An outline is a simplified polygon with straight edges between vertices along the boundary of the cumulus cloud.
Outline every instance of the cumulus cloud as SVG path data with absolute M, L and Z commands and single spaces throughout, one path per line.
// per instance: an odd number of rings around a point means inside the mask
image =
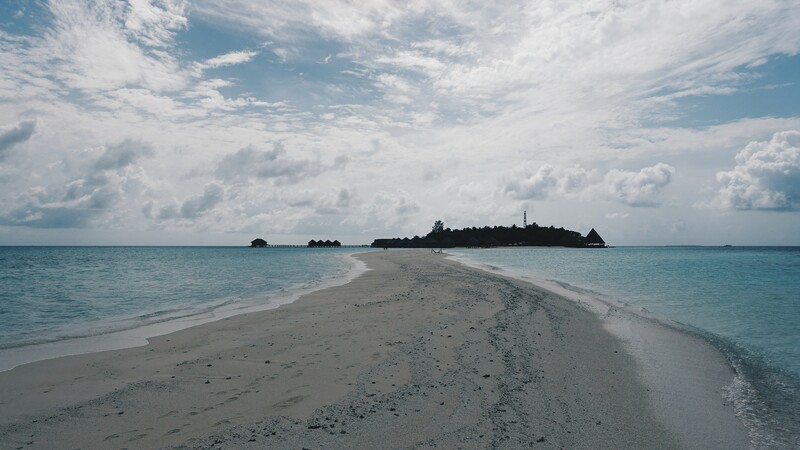
M 35 131 L 36 125 L 36 121 L 24 121 L 12 126 L 4 128 L 0 128 L 0 161 L 3 160 L 8 150 L 9 150 L 16 145 L 24 142 L 31 138 Z
M 602 176 L 595 170 L 588 170 L 578 166 L 567 168 L 558 168 L 545 164 L 534 172 L 522 171 L 520 179 L 505 183 L 504 191 L 513 198 L 523 200 L 544 200 L 553 196 L 571 198 L 583 195 L 591 195 L 602 192 L 614 199 L 630 206 L 657 206 L 661 204 L 660 193 L 670 182 L 675 171 L 673 167 L 663 163 L 650 167 L 646 167 L 637 172 L 613 169 Z
M 535 172 L 523 171 L 520 175 L 521 180 L 515 180 L 506 184 L 504 191 L 516 199 L 535 200 L 543 200 L 554 194 L 568 196 L 579 193 L 598 180 L 598 176 L 596 170 L 587 170 L 579 166 L 561 169 L 545 164 Z
M 644 168 L 636 172 L 613 169 L 607 173 L 604 180 L 609 194 L 614 198 L 625 204 L 635 207 L 646 207 L 659 206 L 661 202 L 660 196 L 661 192 L 671 181 L 675 173 L 675 168 L 667 164 L 659 163 L 651 167 Z
M 343 167 L 347 162 L 346 157 L 338 157 L 331 166 L 327 166 L 318 161 L 302 159 L 294 159 L 288 156 L 284 145 L 280 142 L 275 142 L 271 150 L 262 150 L 251 145 L 243 148 L 232 154 L 226 155 L 219 163 L 216 172 L 217 176 L 225 180 L 243 181 L 252 178 L 271 179 L 278 185 L 296 183 L 316 176 L 326 169 L 334 169 Z
M 736 165 L 733 170 L 718 172 L 716 178 L 722 186 L 715 199 L 715 203 L 724 208 L 742 210 L 794 210 L 800 205 L 800 131 L 793 130 L 775 133 L 769 141 L 752 142 L 735 156 Z

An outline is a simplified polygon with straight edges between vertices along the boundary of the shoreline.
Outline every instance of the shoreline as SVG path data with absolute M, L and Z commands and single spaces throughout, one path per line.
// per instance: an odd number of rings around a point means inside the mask
M 302 286 L 293 286 L 287 289 L 261 294 L 265 299 L 264 303 L 255 304 L 239 303 L 212 305 L 193 311 L 186 315 L 167 318 L 166 320 L 134 325 L 117 330 L 55 339 L 48 341 L 0 348 L 0 373 L 25 364 L 62 357 L 139 347 L 148 345 L 150 339 L 205 324 L 226 319 L 238 315 L 271 310 L 293 302 L 310 293 L 349 283 L 366 271 L 366 264 L 353 256 L 359 252 L 343 253 L 343 258 L 349 259 L 350 266 L 342 275 L 326 277 L 310 287 Z
M 723 407 L 733 404 L 737 419 L 746 429 L 752 448 L 792 448 L 797 435 L 797 412 L 786 410 L 786 405 L 796 405 L 798 379 L 796 375 L 766 363 L 762 358 L 711 332 L 655 314 L 634 304 L 630 304 L 596 291 L 556 280 L 532 277 L 517 270 L 499 267 L 473 259 L 463 254 L 447 255 L 455 261 L 477 269 L 527 282 L 568 299 L 595 313 L 604 323 L 604 327 L 617 338 L 626 343 L 626 348 L 636 359 L 641 368 L 640 375 L 641 381 L 650 387 L 652 400 L 661 405 L 658 409 L 664 422 L 672 423 L 673 428 L 687 430 L 695 429 L 695 433 L 703 433 L 696 425 L 703 422 L 703 416 L 693 417 L 681 410 L 680 402 L 663 395 L 657 396 L 653 392 L 681 392 L 682 397 L 704 396 L 709 400 L 714 400 L 707 394 L 715 392 L 713 383 L 700 390 L 694 389 L 694 381 L 707 377 L 701 372 L 692 374 L 679 370 L 675 363 L 682 363 L 697 356 L 681 354 L 685 348 L 698 344 L 705 359 L 713 360 L 715 366 L 725 366 L 733 376 L 732 382 L 722 388 Z M 689 378 L 689 383 L 681 384 L 673 381 Z M 686 443 L 692 440 L 690 434 L 684 433 Z M 671 371 L 667 377 L 661 371 Z M 663 341 L 672 341 L 664 346 Z
M 23 448 L 50 443 L 103 446 L 135 442 L 137 446 L 181 445 L 200 448 L 209 445 L 237 448 L 272 446 L 372 447 L 390 442 L 398 446 L 440 444 L 486 447 L 536 444 L 547 448 L 593 446 L 712 448 L 747 448 L 743 425 L 731 430 L 732 406 L 707 408 L 708 397 L 676 399 L 680 408 L 702 412 L 704 429 L 685 434 L 659 410 L 670 405 L 651 400 L 687 383 L 682 379 L 655 393 L 641 378 L 641 366 L 620 338 L 612 335 L 598 316 L 578 305 L 530 283 L 471 268 L 421 251 L 358 253 L 371 269 L 347 284 L 311 293 L 281 308 L 236 316 L 152 339 L 149 346 L 36 362 L 0 374 L 0 437 Z M 725 385 L 730 369 L 704 357 L 689 362 L 708 369 L 707 377 Z M 74 428 L 90 431 L 91 436 L 77 434 Z

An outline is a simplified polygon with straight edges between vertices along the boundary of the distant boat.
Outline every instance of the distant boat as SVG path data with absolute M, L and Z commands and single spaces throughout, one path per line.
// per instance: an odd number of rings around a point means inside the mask
M 727 244 L 722 247 L 732 247 L 732 245 L 728 244 Z

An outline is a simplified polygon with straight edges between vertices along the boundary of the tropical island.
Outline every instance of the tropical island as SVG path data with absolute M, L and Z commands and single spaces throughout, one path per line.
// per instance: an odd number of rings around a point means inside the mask
M 418 236 L 401 238 L 375 239 L 370 246 L 374 248 L 448 248 L 459 247 L 480 248 L 504 246 L 555 246 L 579 248 L 606 248 L 605 242 L 593 228 L 586 236 L 582 236 L 579 232 L 552 226 L 544 227 L 534 223 L 520 227 L 515 225 L 507 226 L 486 226 L 479 228 L 475 227 L 452 230 L 444 227 L 442 220 L 437 220 L 428 234 L 423 237 Z

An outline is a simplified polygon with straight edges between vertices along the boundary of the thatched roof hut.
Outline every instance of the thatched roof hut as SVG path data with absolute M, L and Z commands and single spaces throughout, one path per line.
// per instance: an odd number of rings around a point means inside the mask
M 332 243 L 332 246 L 335 247 L 340 247 L 341 245 L 340 241 L 336 240 L 335 239 Z
M 589 247 L 604 247 L 606 246 L 605 242 L 596 231 L 593 227 L 591 230 L 583 240 L 584 244 Z

